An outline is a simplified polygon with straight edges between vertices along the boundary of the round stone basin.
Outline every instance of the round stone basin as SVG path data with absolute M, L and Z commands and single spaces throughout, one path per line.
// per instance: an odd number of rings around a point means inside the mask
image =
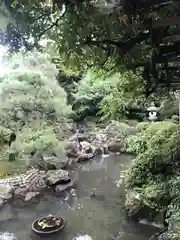
M 41 221 L 42 223 L 42 221 L 47 219 L 47 217 L 42 217 L 44 218 L 39 218 L 35 220 L 32 224 L 32 228 L 33 232 L 35 232 L 37 234 L 46 235 L 55 233 L 61 231 L 65 227 L 66 223 L 64 219 L 60 217 L 56 217 L 56 220 L 59 220 L 60 223 L 57 225 L 47 226 L 46 228 L 42 228 L 39 224 Z

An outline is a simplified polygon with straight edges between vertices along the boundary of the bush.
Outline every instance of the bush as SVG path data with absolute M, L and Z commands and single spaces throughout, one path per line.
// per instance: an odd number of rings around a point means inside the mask
M 41 155 L 46 154 L 50 156 L 53 155 L 59 157 L 61 156 L 64 150 L 63 148 L 63 144 L 57 137 L 52 126 L 48 126 L 44 125 L 45 126 L 40 126 L 37 128 L 29 128 L 25 127 L 17 136 L 17 141 L 13 142 L 10 148 L 10 153 L 14 153 L 18 155 L 19 156 L 21 156 L 29 154 L 34 154 L 37 152 L 41 154 Z
M 169 121 L 162 122 L 150 123 L 145 129 L 140 131 L 137 135 L 130 138 L 127 142 L 130 145 L 126 148 L 133 150 L 137 155 L 133 165 L 129 170 L 126 179 L 126 187 L 128 192 L 134 193 L 139 192 L 141 196 L 141 201 L 140 205 L 136 203 L 137 207 L 136 212 L 139 211 L 141 212 L 148 208 L 150 212 L 156 213 L 154 216 L 159 212 L 170 209 L 168 212 L 167 220 L 177 226 L 179 223 L 179 210 L 175 210 L 173 206 L 177 206 L 174 202 L 175 199 L 179 198 L 180 190 L 180 185 L 179 176 L 180 168 L 179 159 L 180 155 L 179 146 L 179 126 Z M 177 239 L 177 230 L 169 228 L 168 236 L 171 236 L 167 239 Z M 127 195 L 126 203 L 129 203 L 129 195 Z M 127 208 L 131 207 L 133 210 L 133 206 L 127 204 Z M 144 145 L 141 149 L 140 144 Z
M 150 122 L 142 122 L 138 123 L 136 127 L 139 132 L 141 132 L 147 129 L 150 124 Z
M 109 77 L 105 77 L 105 73 L 104 72 L 100 72 L 89 70 L 82 80 L 77 83 L 76 86 L 77 91 L 74 95 L 74 100 L 75 98 L 74 104 L 74 108 L 76 111 L 77 115 L 82 116 L 87 116 L 91 114 L 95 116 L 99 109 L 99 107 L 100 101 L 107 95 L 112 91 L 113 86 L 117 83 L 118 79 L 118 78 Z
M 55 154 L 58 156 L 62 150 L 61 144 L 60 140 L 63 136 L 64 131 L 69 127 L 68 122 L 69 122 L 68 118 L 72 112 L 71 106 L 67 104 L 67 96 L 64 90 L 59 85 L 56 79 L 57 72 L 55 65 L 52 64 L 48 55 L 37 52 L 30 53 L 19 53 L 14 55 L 4 63 L 3 71 L 0 76 L 0 97 L 1 101 L 0 112 L 0 139 L 4 140 L 6 137 L 12 130 L 16 132 L 17 138 L 8 151 L 10 153 L 15 153 L 19 156 L 36 151 L 47 151 Z
M 132 136 L 128 137 L 125 141 L 125 147 L 124 151 L 128 153 L 133 153 L 131 154 L 137 155 L 141 153 L 145 152 L 145 151 L 147 148 L 147 143 L 144 138 L 145 137 L 141 137 L 137 135 L 138 136 Z
M 74 105 L 78 115 L 86 115 L 86 116 L 90 113 L 95 115 L 99 110 L 99 114 L 105 118 L 117 120 L 121 116 L 126 113 L 127 108 L 139 106 L 144 100 L 144 90 L 142 80 L 138 72 L 137 75 L 130 71 L 127 71 L 123 73 L 118 72 L 109 74 L 103 70 L 101 71 L 89 70 L 85 76 L 77 85 L 77 91 L 74 95 L 75 100 Z
M 115 83 L 109 94 L 105 95 L 100 104 L 100 111 L 102 115 L 103 113 L 104 118 L 108 118 L 117 120 L 121 118 L 123 114 L 124 115 L 128 114 L 128 110 L 134 108 L 140 108 L 144 106 L 145 101 L 145 97 L 144 95 L 145 91 L 142 78 L 139 72 L 138 71 L 136 75 L 131 71 L 126 71 L 123 73 L 117 73 L 113 75 L 113 78 L 116 79 Z

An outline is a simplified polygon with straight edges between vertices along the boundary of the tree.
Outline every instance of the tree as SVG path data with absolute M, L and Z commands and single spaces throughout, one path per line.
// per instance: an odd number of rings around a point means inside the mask
M 48 55 L 47 55 L 35 51 L 27 54 L 21 52 L 17 54 L 13 54 L 13 56 L 4 61 L 0 77 L 0 97 L 1 101 L 0 112 L 0 125 L 1 145 L 5 143 L 6 138 L 12 131 L 16 133 L 16 141 L 11 144 L 9 151 L 15 153 L 20 157 L 24 154 L 36 153 L 37 150 L 48 154 L 50 153 L 59 156 L 62 151 L 62 141 L 64 134 L 68 128 L 68 118 L 72 112 L 71 106 L 67 104 L 67 96 L 64 90 L 59 85 L 56 78 L 58 72 L 55 66 L 51 62 Z
M 143 77 L 146 81 L 146 88 L 147 94 L 152 93 L 157 87 L 161 83 L 168 86 L 170 80 L 178 81 L 173 76 L 178 76 L 178 70 L 171 67 L 171 62 L 178 59 L 179 53 L 179 29 L 178 24 L 180 21 L 178 15 L 180 11 L 180 4 L 176 1 L 170 2 L 166 0 L 162 1 L 158 0 L 148 0 L 144 1 L 140 0 L 113 1 L 109 3 L 102 0 L 96 1 L 81 0 L 81 1 L 64 0 L 60 1 L 55 0 L 33 1 L 15 1 L 6 0 L 5 2 L 8 9 L 16 21 L 22 32 L 26 32 L 35 37 L 36 41 L 45 36 L 55 40 L 62 60 L 71 68 L 75 67 L 83 71 L 95 64 L 101 67 L 105 65 L 109 60 L 113 60 L 112 68 L 117 69 L 123 63 L 128 67 L 135 68 L 141 65 L 144 69 Z

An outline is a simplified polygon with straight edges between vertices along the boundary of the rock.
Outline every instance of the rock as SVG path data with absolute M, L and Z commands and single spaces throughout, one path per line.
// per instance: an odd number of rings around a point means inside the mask
M 77 142 L 73 140 L 74 141 L 67 142 L 65 145 L 65 149 L 67 157 L 72 158 L 76 158 L 78 156 L 77 153 L 79 149 L 78 148 L 78 143 Z
M 77 142 L 88 141 L 89 140 L 89 136 L 87 134 L 81 133 L 76 133 L 68 140 L 73 141 L 79 141 Z
M 67 183 L 59 184 L 55 186 L 55 191 L 56 193 L 60 193 L 66 190 L 68 190 L 74 187 L 76 182 L 78 178 L 78 176 L 77 172 L 71 172 L 71 181 Z
M 79 150 L 83 152 L 84 153 L 92 153 L 93 152 L 93 148 L 92 148 L 90 143 L 86 141 L 82 141 L 84 142 L 80 142 L 79 146 L 80 144 Z
M 129 217 L 133 217 L 137 215 L 141 209 L 142 199 L 142 195 L 139 193 L 130 191 L 130 192 L 126 194 L 125 209 L 126 207 L 127 212 Z
M 62 157 L 50 156 L 42 154 L 40 155 L 34 155 L 32 159 L 29 162 L 28 167 L 34 167 L 39 169 L 40 170 L 46 170 L 44 171 L 50 170 L 54 170 L 64 168 L 68 163 L 68 159 L 66 155 L 62 155 Z
M 71 182 L 64 184 L 59 184 L 55 186 L 55 192 L 59 193 L 67 190 L 72 188 L 73 186 L 74 188 L 74 183 L 72 180 Z
M 43 159 L 44 157 L 44 162 L 47 163 L 47 167 L 49 168 L 46 169 L 51 170 L 60 169 L 66 167 L 68 163 L 68 158 L 65 156 L 64 156 L 61 158 L 53 156 L 52 157 L 48 156 L 44 156 Z M 49 164 L 49 167 L 48 166 Z
M 38 192 L 28 192 L 25 196 L 25 197 L 24 201 L 29 201 L 30 200 L 34 197 L 40 193 Z
M 94 153 L 95 156 L 100 155 L 102 155 L 104 151 L 103 152 L 103 148 L 99 147 L 96 147 L 93 153 Z
M 106 134 L 102 133 L 97 133 L 93 136 L 92 137 L 92 142 L 94 145 L 99 147 L 103 147 L 104 144 L 106 144 L 108 139 Z
M 16 188 L 14 192 L 14 196 L 17 197 L 17 196 L 20 197 L 18 196 L 25 197 L 27 193 L 27 187 L 26 186 L 24 187 L 20 187 Z
M 12 198 L 14 190 L 13 187 L 7 184 L 0 184 L 0 198 L 2 198 L 4 200 L 8 200 Z
M 108 150 L 112 152 L 120 152 L 122 148 L 123 149 L 125 141 L 125 140 L 128 136 L 133 135 L 137 133 L 137 129 L 134 127 L 128 125 L 128 124 L 121 122 L 116 121 L 112 121 L 106 128 L 104 131 L 107 136 L 108 141 L 107 139 Z
M 179 123 L 179 116 L 177 115 L 173 115 L 171 118 L 173 123 Z
M 86 161 L 94 157 L 94 154 L 92 153 L 85 153 L 79 152 L 77 159 L 77 162 Z
M 108 150 L 111 152 L 117 153 L 121 152 L 122 146 L 123 145 L 115 141 L 112 141 L 112 142 L 108 144 Z
M 61 183 L 70 182 L 71 178 L 70 180 L 69 172 L 64 170 L 49 170 L 46 175 L 46 180 L 48 185 L 56 185 Z
M 137 133 L 137 129 L 136 128 L 129 125 L 123 122 L 114 121 L 114 119 L 106 128 L 104 132 L 106 135 L 107 133 L 108 139 L 109 137 L 113 137 L 113 138 L 119 135 L 120 134 L 122 134 L 122 136 L 126 136 L 133 135 Z

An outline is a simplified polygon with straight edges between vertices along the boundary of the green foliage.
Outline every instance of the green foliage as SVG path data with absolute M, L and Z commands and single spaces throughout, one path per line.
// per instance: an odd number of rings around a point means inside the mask
M 137 107 L 143 106 L 143 102 L 145 101 L 144 94 L 144 90 L 142 82 L 142 79 L 139 73 L 135 74 L 131 71 L 127 71 L 123 73 L 118 73 L 114 75 L 114 77 L 119 79 L 119 80 L 112 90 L 109 95 L 105 96 L 101 103 L 101 112 L 104 116 L 104 118 L 118 119 L 124 114 L 128 111 L 129 108 Z
M 146 130 L 151 123 L 149 122 L 142 122 L 138 123 L 136 127 L 138 131 L 138 132 L 142 132 L 142 131 Z
M 55 156 L 60 157 L 64 150 L 63 148 L 63 144 L 58 138 L 54 131 L 53 126 L 45 126 L 47 125 L 41 126 L 37 125 L 36 127 L 30 128 L 25 127 L 17 136 L 17 141 L 13 142 L 9 150 L 11 154 L 12 153 L 17 153 L 19 157 L 20 156 L 36 153 L 37 152 L 42 154 L 43 153 L 47 154 L 50 156 L 54 155 Z
M 10 1 L 5 0 L 5 4 L 6 4 L 18 26 L 21 28 L 21 32 L 25 32 L 34 36 L 38 41 L 41 36 L 47 36 L 52 39 L 57 43 L 59 52 L 62 60 L 65 62 L 69 72 L 80 71 L 86 71 L 91 66 L 95 64 L 101 68 L 111 57 L 114 59 L 114 67 L 120 68 L 118 67 L 123 63 L 134 64 L 134 60 L 137 59 L 140 63 L 145 61 L 150 56 L 150 51 L 145 44 L 137 39 L 135 48 L 134 43 L 126 45 L 125 39 L 127 38 L 127 27 L 123 20 L 121 11 L 115 11 L 116 7 L 116 3 L 112 4 L 111 6 L 103 1 L 99 1 L 93 2 L 88 0 L 74 1 L 70 4 L 65 1 L 59 1 L 45 0 L 40 2 L 35 0 L 31 2 L 22 0 L 16 1 Z M 132 31 L 128 32 L 128 36 L 132 37 L 136 37 L 137 33 L 136 28 Z
M 85 76 L 77 85 L 77 91 L 74 96 L 75 100 L 74 104 L 78 110 L 78 115 L 85 111 L 90 111 L 93 107 L 95 113 L 99 110 L 99 114 L 105 119 L 112 119 L 116 120 L 120 118 L 124 114 L 125 114 L 129 107 L 134 107 L 138 106 L 143 103 L 144 99 L 144 91 L 143 87 L 142 80 L 138 72 L 137 75 L 130 71 L 126 71 L 121 73 L 119 72 L 107 75 L 109 74 L 104 70 L 96 72 L 98 71 L 89 70 Z
M 169 96 L 163 99 L 162 98 L 161 104 L 160 113 L 159 111 L 161 119 L 167 118 L 171 118 L 174 115 L 179 115 L 179 100 L 173 95 L 171 96 Z
M 68 124 L 69 120 L 68 119 L 72 111 L 71 106 L 67 104 L 67 96 L 64 90 L 59 85 L 56 78 L 58 72 L 54 64 L 51 63 L 50 58 L 47 54 L 41 53 L 35 51 L 30 53 L 22 53 L 15 54 L 3 63 L 2 71 L 0 74 L 0 97 L 1 101 L 0 112 L 0 140 L 6 139 L 6 134 L 9 137 L 10 132 L 15 131 L 17 136 L 16 141 L 12 143 L 10 149 L 7 149 L 7 153 L 13 153 L 19 158 L 26 154 L 26 155 L 36 151 L 45 152 L 59 156 L 63 151 L 63 146 L 61 142 L 65 132 L 69 126 Z
M 125 150 L 126 152 L 131 153 L 137 155 L 141 153 L 145 152 L 145 151 L 147 148 L 147 143 L 144 137 L 140 138 L 139 136 L 132 136 L 128 137 L 125 141 Z
M 13 128 L 18 129 L 30 122 L 34 121 L 34 119 L 45 120 L 43 121 L 52 122 L 59 121 L 63 122 L 66 118 L 71 112 L 71 106 L 67 106 L 66 94 L 64 90 L 59 86 L 56 79 L 57 71 L 54 65 L 50 61 L 46 55 L 41 54 L 37 52 L 25 54 L 20 53 L 13 56 L 5 65 L 5 69 L 0 78 L 1 101 L 0 112 L 0 123 L 4 126 L 11 129 Z
M 163 209 L 168 209 L 167 217 L 170 224 L 169 230 L 167 234 L 169 239 L 179 239 L 179 234 L 178 236 L 180 218 L 179 217 L 180 211 L 176 201 L 179 197 L 180 191 L 180 185 L 179 174 L 180 170 L 179 159 L 179 126 L 171 121 L 164 121 L 149 124 L 145 123 L 138 126 L 139 131 L 136 136 L 131 136 L 126 143 L 126 148 L 137 155 L 133 165 L 128 172 L 126 180 L 126 186 L 129 192 L 137 192 L 137 188 L 141 195 L 141 208 L 148 207 L 152 210 L 159 212 Z M 174 227 L 172 229 L 171 227 L 172 222 Z
M 176 151 L 178 138 L 177 139 L 178 126 L 171 122 L 166 121 L 162 122 L 151 123 L 146 130 L 139 133 L 135 136 L 132 136 L 127 142 L 127 150 L 131 150 L 130 149 L 138 155 L 132 168 L 129 173 L 127 182 L 132 186 L 138 184 L 142 184 L 140 185 L 146 184 L 151 181 L 153 176 L 153 172 L 159 163 L 165 164 L 171 157 L 173 152 Z M 137 144 L 138 145 L 132 145 Z
M 85 111 L 86 112 L 94 111 L 95 113 L 97 112 L 99 108 L 99 104 L 102 99 L 112 91 L 112 89 L 119 79 L 117 78 L 110 77 L 106 77 L 104 71 L 99 71 L 99 72 L 91 70 L 89 70 L 82 80 L 76 84 L 77 90 L 77 91 L 74 95 L 74 106 L 78 114 L 83 115 Z

